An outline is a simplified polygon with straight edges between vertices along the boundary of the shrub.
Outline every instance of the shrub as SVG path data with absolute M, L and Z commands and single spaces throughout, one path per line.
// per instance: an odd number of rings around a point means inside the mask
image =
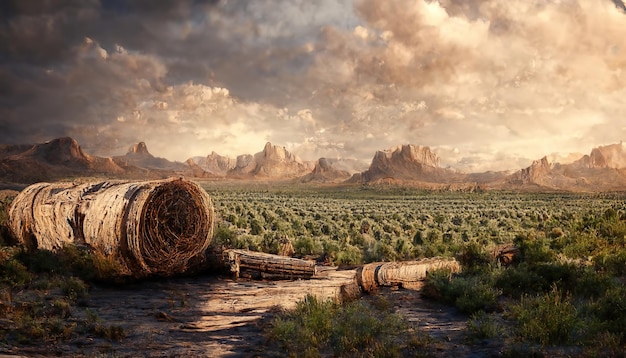
M 294 249 L 297 255 L 303 256 L 308 255 L 319 255 L 323 253 L 323 248 L 320 242 L 315 240 L 311 236 L 301 237 L 296 239 L 294 243 Z
M 453 281 L 453 284 L 460 281 L 460 288 L 452 289 L 460 294 L 459 295 L 454 302 L 456 307 L 462 312 L 469 314 L 481 311 L 491 312 L 497 308 L 497 299 L 500 293 L 497 289 L 493 288 L 490 284 L 474 279 L 458 279 Z
M 470 320 L 468 322 L 468 330 L 470 333 L 470 338 L 481 340 L 495 338 L 503 334 L 504 328 L 498 321 L 496 316 L 493 314 L 489 314 L 484 311 L 477 311 L 470 316 Z
M 336 264 L 355 265 L 363 263 L 363 255 L 361 250 L 357 247 L 348 244 L 341 248 L 334 260 Z
M 85 313 L 86 313 L 86 318 L 82 323 L 84 328 L 89 332 L 94 334 L 99 337 L 104 338 L 111 340 L 119 341 L 126 337 L 128 334 L 127 330 L 123 327 L 118 325 L 107 325 L 103 323 L 101 319 L 96 312 L 89 309 L 87 309 Z
M 617 285 L 607 290 L 603 296 L 592 302 L 585 308 L 584 314 L 596 321 L 598 331 L 605 332 L 615 335 L 620 338 L 624 345 L 626 342 L 626 287 L 623 285 Z
M 462 246 L 461 251 L 457 256 L 457 258 L 462 267 L 465 272 L 480 272 L 489 270 L 492 260 L 490 256 L 486 251 L 483 246 L 474 241 L 472 241 Z
M 613 276 L 621 276 L 626 275 L 626 248 L 616 249 L 616 250 L 612 252 L 604 252 L 594 257 L 593 262 L 596 269 L 606 273 Z
M 73 301 L 87 297 L 88 291 L 88 287 L 81 279 L 71 276 L 66 278 L 61 284 L 61 288 L 64 295 Z
M 522 295 L 520 302 L 511 306 L 511 313 L 513 318 L 519 323 L 518 334 L 521 338 L 531 340 L 544 345 L 549 344 L 566 344 L 574 342 L 575 335 L 580 322 L 578 317 L 576 308 L 573 304 L 569 295 L 563 294 L 555 285 L 551 291 L 539 296 Z
M 17 258 L 19 251 L 13 248 L 5 247 L 0 247 L 0 287 L 4 285 L 12 289 L 22 286 L 28 283 L 32 280 L 33 276 L 27 269 L 27 267 L 20 262 Z
M 516 298 L 521 297 L 523 293 L 530 294 L 536 294 L 546 292 L 554 285 L 570 290 L 576 288 L 576 279 L 578 274 L 578 270 L 575 266 L 570 264 L 548 263 L 543 263 L 530 266 L 524 263 L 518 266 L 509 268 L 500 272 L 495 281 L 495 286 L 501 289 L 504 294 Z
M 491 283 L 491 277 L 487 274 L 479 276 L 452 276 L 449 270 L 439 269 L 428 273 L 422 292 L 424 296 L 453 304 L 462 312 L 470 314 L 481 310 L 486 311 L 492 311 L 496 309 L 497 305 L 497 299 L 500 293 Z
M 556 259 L 556 254 L 550 248 L 549 241 L 544 237 L 537 237 L 535 233 L 530 233 L 526 235 L 517 235 L 514 241 L 516 246 L 520 248 L 521 256 L 521 260 L 530 265 L 533 265 L 538 263 L 551 262 Z
M 218 247 L 223 246 L 229 248 L 233 248 L 237 247 L 237 236 L 235 232 L 231 230 L 229 226 L 224 224 L 220 224 L 215 230 L 212 240 L 212 245 Z
M 317 357 L 322 355 L 367 357 L 372 356 L 379 356 L 400 357 L 405 355 L 412 349 L 419 347 L 423 348 L 423 340 L 418 337 L 415 332 L 411 332 L 409 325 L 402 317 L 387 310 L 378 310 L 373 306 L 363 301 L 354 301 L 343 305 L 329 301 L 321 301 L 314 297 L 309 295 L 302 301 L 298 302 L 295 309 L 275 318 L 270 329 L 270 336 L 281 343 L 289 355 L 309 357 Z

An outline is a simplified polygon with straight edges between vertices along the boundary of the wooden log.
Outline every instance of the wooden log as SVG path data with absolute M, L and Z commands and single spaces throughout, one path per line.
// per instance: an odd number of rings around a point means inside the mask
M 356 270 L 357 281 L 363 290 L 368 293 L 375 292 L 379 286 L 398 286 L 408 288 L 420 287 L 415 284 L 423 281 L 429 271 L 444 268 L 456 272 L 460 272 L 460 265 L 455 259 L 433 258 L 430 258 L 417 261 L 389 262 L 381 262 L 368 264 Z
M 316 267 L 314 261 L 305 260 L 258 252 L 236 249 L 227 249 L 222 252 L 222 261 L 236 277 L 247 277 L 271 279 L 286 279 L 309 278 L 313 277 L 316 273 Z
M 356 273 L 356 277 L 358 285 L 366 292 L 371 293 L 376 291 L 379 286 L 376 279 L 376 270 L 380 267 L 381 263 L 370 263 L 357 268 Z
M 456 260 L 452 259 L 429 258 L 417 261 L 392 262 L 384 263 L 377 269 L 376 274 L 377 283 L 381 286 L 394 286 L 424 280 L 428 272 L 439 269 L 449 269 L 453 272 L 460 272 L 460 265 Z

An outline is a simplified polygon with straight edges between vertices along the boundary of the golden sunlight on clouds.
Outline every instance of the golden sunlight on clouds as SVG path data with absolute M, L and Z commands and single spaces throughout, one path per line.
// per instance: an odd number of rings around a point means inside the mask
M 619 142 L 625 136 L 623 99 L 626 95 L 626 16 L 623 3 L 607 0 L 532 1 L 458 0 L 383 0 L 305 1 L 264 2 L 179 2 L 148 11 L 102 2 L 83 3 L 72 7 L 53 1 L 37 11 L 9 13 L 0 27 L 0 40 L 9 51 L 0 61 L 0 78 L 7 86 L 6 105 L 0 109 L 1 143 L 28 143 L 69 135 L 77 138 L 88 151 L 102 155 L 122 154 L 129 145 L 144 140 L 156 155 L 179 161 L 214 151 L 231 156 L 260 151 L 267 140 L 311 161 L 323 156 L 370 160 L 375 151 L 409 143 L 432 147 L 445 165 L 463 171 L 516 169 L 548 154 L 565 157 L 572 152 L 587 152 L 594 146 Z

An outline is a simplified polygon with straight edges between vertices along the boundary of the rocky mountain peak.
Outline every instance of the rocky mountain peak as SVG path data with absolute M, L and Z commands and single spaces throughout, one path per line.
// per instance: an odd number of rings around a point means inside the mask
M 410 144 L 402 145 L 383 151 L 376 152 L 372 162 L 373 167 L 381 166 L 384 167 L 396 165 L 401 165 L 403 166 L 409 163 L 427 166 L 437 168 L 439 167 L 439 157 L 431 151 L 429 147 L 423 146 L 417 146 Z
M 333 166 L 333 160 L 325 158 L 319 158 L 315 164 L 313 170 L 308 174 L 304 176 L 299 180 L 302 182 L 326 182 L 326 183 L 343 181 L 351 177 L 349 171 L 342 170 Z
M 605 146 L 598 147 L 593 149 L 590 155 L 590 167 L 595 168 L 626 168 L 626 155 L 622 141 L 618 144 L 614 144 Z
M 294 154 L 290 153 L 286 148 L 273 145 L 267 141 L 262 151 L 252 155 L 238 155 L 235 167 L 228 172 L 227 176 L 239 178 L 249 177 L 256 178 L 293 178 L 301 176 L 313 169 L 314 163 L 304 162 Z
M 542 184 L 544 177 L 549 174 L 553 167 L 549 162 L 546 156 L 545 156 L 540 159 L 533 161 L 529 167 L 522 169 L 512 175 L 509 181 L 512 183 L 519 185 L 522 184 Z
M 289 152 L 285 147 L 281 147 L 273 145 L 269 142 L 267 142 L 264 147 L 262 153 L 264 158 L 268 160 L 278 161 L 281 162 L 285 161 L 302 163 L 302 159 L 301 161 L 296 155 Z
M 439 157 L 431 151 L 429 147 L 407 144 L 402 145 L 383 151 L 379 151 L 375 154 L 369 169 L 356 176 L 351 179 L 352 181 L 371 182 L 379 180 L 403 180 L 429 182 L 443 181 L 443 182 L 460 180 L 457 175 L 449 170 L 439 167 Z
M 42 159 L 50 163 L 59 164 L 71 162 L 85 164 L 90 161 L 83 151 L 79 144 L 75 139 L 68 137 L 64 137 L 62 138 L 58 138 L 45 143 L 36 145 L 29 151 L 25 153 L 34 157 Z
M 152 156 L 149 152 L 145 143 L 146 142 L 140 142 L 131 146 L 128 151 L 127 154 L 134 154 L 139 155 Z

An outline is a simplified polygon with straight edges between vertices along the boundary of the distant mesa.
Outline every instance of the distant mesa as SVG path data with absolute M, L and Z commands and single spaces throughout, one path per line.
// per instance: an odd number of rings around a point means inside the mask
M 184 171 L 189 169 L 188 165 L 178 162 L 173 162 L 161 157 L 154 157 L 148 150 L 147 145 L 142 141 L 131 146 L 125 155 L 113 157 L 113 160 L 123 166 L 135 166 L 141 168 L 152 170 Z
M 585 155 L 580 159 L 572 164 L 575 166 L 582 168 L 594 168 L 598 169 L 605 168 L 614 168 L 612 169 L 626 168 L 626 154 L 623 143 L 621 142 L 618 144 L 613 144 L 594 148 L 589 155 Z
M 509 177 L 504 188 L 535 188 L 535 190 L 558 190 L 599 192 L 603 191 L 626 190 L 626 152 L 621 142 L 617 144 L 613 144 L 592 149 L 591 153 L 569 164 L 549 163 L 546 157 L 535 161 L 528 167 L 520 170 Z
M 27 184 L 40 181 L 64 180 L 81 177 L 97 177 L 131 179 L 154 179 L 172 176 L 182 176 L 217 180 L 285 181 L 296 183 L 313 183 L 379 185 L 397 185 L 439 190 L 477 190 L 562 191 L 580 191 L 593 192 L 626 190 L 626 151 L 622 143 L 595 147 L 591 152 L 567 164 L 551 162 L 545 157 L 536 160 L 529 166 L 511 174 L 506 172 L 462 173 L 440 166 L 440 159 L 429 147 L 405 144 L 375 153 L 369 167 L 363 168 L 357 160 L 321 158 L 315 161 L 304 161 L 284 147 L 266 143 L 262 151 L 255 154 L 243 154 L 233 158 L 220 155 L 214 151 L 205 157 L 193 157 L 182 163 L 153 156 L 149 151 L 145 142 L 139 142 L 129 147 L 126 154 L 113 157 L 100 157 L 86 154 L 74 138 L 64 137 L 34 145 L 22 144 L 16 145 L 0 144 L 0 183 L 16 183 Z
M 210 152 L 212 153 L 204 157 L 194 157 L 189 159 L 203 170 L 213 175 L 221 177 L 225 177 L 229 170 L 235 169 L 237 163 L 236 159 L 220 155 L 214 151 Z
M 342 182 L 348 180 L 351 176 L 350 172 L 336 168 L 333 165 L 334 160 L 325 158 L 320 158 L 316 163 L 311 173 L 301 177 L 300 181 L 304 183 L 314 182 L 325 183 L 337 183 Z
M 68 137 L 63 137 L 41 144 L 34 145 L 32 148 L 23 153 L 19 154 L 21 157 L 44 161 L 50 164 L 63 165 L 77 167 L 89 167 L 90 161 L 76 140 Z
M 273 145 L 268 141 L 262 151 L 252 155 L 248 154 L 237 156 L 235 167 L 227 172 L 227 177 L 232 178 L 277 179 L 291 179 L 300 177 L 310 172 L 314 167 L 314 163 L 303 161 L 297 156 L 289 152 L 286 148 Z
M 39 181 L 48 181 L 63 178 L 87 175 L 104 175 L 117 176 L 125 171 L 109 158 L 101 158 L 85 154 L 76 140 L 67 137 L 50 140 L 42 144 L 26 145 L 4 146 L 2 151 L 3 155 L 0 161 L 0 180 L 7 182 L 24 183 L 28 184 Z
M 545 178 L 551 171 L 553 167 L 548 161 L 545 155 L 542 159 L 536 160 L 528 167 L 520 170 L 511 175 L 508 180 L 509 183 L 517 185 L 526 185 L 530 184 L 541 185 Z
M 349 180 L 353 182 L 370 183 L 384 180 L 387 182 L 395 182 L 414 181 L 432 183 L 449 183 L 462 181 L 463 175 L 455 172 L 449 169 L 439 167 L 440 160 L 436 154 L 431 151 L 429 147 L 407 144 L 402 145 L 383 151 L 377 151 L 374 156 L 371 165 L 366 171 L 355 175 Z
M 152 157 L 152 156 L 149 152 L 145 143 L 146 142 L 139 142 L 139 143 L 132 145 L 129 149 L 127 153 L 127 155 L 134 155 L 147 156 Z

